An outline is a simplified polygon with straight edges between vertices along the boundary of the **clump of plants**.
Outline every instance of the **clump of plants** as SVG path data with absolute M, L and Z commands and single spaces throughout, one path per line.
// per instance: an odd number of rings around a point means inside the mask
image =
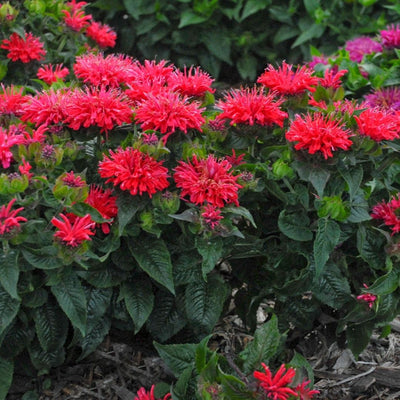
M 376 86 L 373 75 L 362 75 L 366 60 L 383 60 L 380 68 L 388 72 L 382 86 L 396 81 L 398 27 L 390 27 L 393 47 L 384 44 L 385 31 L 380 32 L 382 49 L 355 61 L 348 49 L 315 65 L 269 64 L 254 84 L 215 94 L 212 77 L 196 65 L 179 68 L 163 59 L 139 61 L 125 54 L 105 53 L 115 45 L 115 32 L 86 13 L 85 2 L 40 1 L 26 1 L 19 9 L 5 2 L 0 8 L 2 21 L 1 60 L 3 79 L 0 96 L 0 363 L 1 373 L 0 398 L 5 398 L 14 372 L 22 365 L 42 375 L 63 364 L 73 348 L 77 362 L 95 350 L 112 329 L 147 332 L 154 339 L 156 348 L 178 378 L 170 391 L 173 399 L 266 398 L 275 384 L 282 388 L 282 399 L 315 394 L 307 382 L 313 373 L 302 356 L 290 347 L 291 337 L 328 325 L 334 337 L 358 355 L 368 343 L 373 329 L 381 328 L 384 335 L 399 309 L 398 233 L 399 183 L 399 115 L 394 101 L 371 104 L 371 98 L 358 97 L 358 90 Z M 233 355 L 209 351 L 207 342 L 217 322 L 231 306 L 255 340 Z M 258 307 L 263 307 L 267 319 L 260 324 L 256 317 Z M 154 398 L 154 393 L 143 388 L 138 398 Z M 298 373 L 302 366 L 307 369 L 309 378 Z

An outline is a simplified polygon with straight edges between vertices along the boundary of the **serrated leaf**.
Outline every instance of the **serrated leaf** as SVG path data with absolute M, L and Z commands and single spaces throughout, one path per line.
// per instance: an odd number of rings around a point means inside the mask
M 45 289 L 41 288 L 39 288 L 31 292 L 30 292 L 24 295 L 22 299 L 22 304 L 27 307 L 34 308 L 42 306 L 47 300 L 48 298 L 48 293 Z
M 184 399 L 187 397 L 189 385 L 192 375 L 193 369 L 193 365 L 189 365 L 181 374 L 180 373 L 177 380 L 171 389 L 171 394 L 173 397 L 173 399 Z
M 22 249 L 22 253 L 24 257 L 30 264 L 36 268 L 47 270 L 59 268 L 63 266 L 62 260 L 58 258 L 57 253 L 57 248 L 53 246 L 44 246 L 40 250 L 34 249 L 30 249 L 29 250 Z
M 172 270 L 172 265 L 169 250 L 162 239 L 155 239 L 151 237 L 143 235 L 138 238 L 133 238 L 128 242 L 129 250 L 139 265 L 141 269 L 145 271 L 150 277 L 168 289 L 171 293 L 175 293 Z
M 318 219 L 318 227 L 314 244 L 314 251 L 313 249 L 314 256 L 316 275 L 319 276 L 322 272 L 325 265 L 329 258 L 331 253 L 338 244 L 340 239 L 340 235 L 341 231 L 339 225 L 335 221 L 328 219 Z
M 339 169 L 340 174 L 342 175 L 348 185 L 348 189 L 350 200 L 351 201 L 352 201 L 356 194 L 359 188 L 363 178 L 363 168 L 360 166 L 356 166 L 351 168 L 351 170 L 345 169 Z
M 222 279 L 216 275 L 211 275 L 207 282 L 203 281 L 187 285 L 185 292 L 185 308 L 187 317 L 195 332 L 201 334 L 207 334 L 211 332 L 221 315 L 224 303 L 229 292 L 228 287 Z
M 186 319 L 184 317 L 179 311 L 175 303 L 176 299 L 172 294 L 166 291 L 161 291 L 156 294 L 154 309 L 147 322 L 147 328 L 155 339 L 162 341 L 166 341 L 181 330 L 187 323 Z
M 212 271 L 222 256 L 223 252 L 223 242 L 221 237 L 214 237 L 209 239 L 201 237 L 196 237 L 196 246 L 197 250 L 203 259 L 202 266 L 202 271 L 203 279 L 205 280 L 208 273 Z
M 171 344 L 165 345 L 155 342 L 153 342 L 155 348 L 162 359 L 174 374 L 178 378 L 186 369 L 190 367 L 194 368 L 194 362 L 196 349 L 197 345 L 188 343 L 184 344 Z
M 210 339 L 212 335 L 208 335 L 197 345 L 195 355 L 195 364 L 197 372 L 200 373 L 205 367 L 207 363 L 207 355 L 211 353 L 208 347 L 208 342 Z
M 91 269 L 88 271 L 83 271 L 79 272 L 79 276 L 86 280 L 90 284 L 98 288 L 106 288 L 113 287 L 118 285 L 122 282 L 128 278 L 128 272 L 119 270 L 112 264 L 107 263 L 102 265 L 101 264 L 102 268 L 97 270 Z
M 314 279 L 312 289 L 313 295 L 321 302 L 335 309 L 341 309 L 343 305 L 352 300 L 350 287 L 348 281 L 341 273 L 338 267 L 334 263 L 329 263 L 320 275 Z
M 19 300 L 19 296 L 17 290 L 17 285 L 19 276 L 19 272 L 18 261 L 19 252 L 12 249 L 6 253 L 2 252 L 0 254 L 0 282 L 2 286 L 12 298 Z
M 29 345 L 28 349 L 31 361 L 34 367 L 38 370 L 43 370 L 47 371 L 51 368 L 56 367 L 62 365 L 65 360 L 65 350 L 63 346 L 53 351 L 49 352 L 43 350 L 38 342 L 35 341 Z
M 311 387 L 313 386 L 314 382 L 314 376 L 313 369 L 310 364 L 305 357 L 295 351 L 293 356 L 289 363 L 289 366 L 296 369 L 297 370 L 299 370 L 303 368 L 306 370 L 307 374 L 307 380 L 310 380 Z
M 84 338 L 80 341 L 80 345 L 82 349 L 82 352 L 77 361 L 79 361 L 83 359 L 96 350 L 98 346 L 102 343 L 107 334 L 108 334 L 111 327 L 111 318 L 108 316 L 104 316 L 93 321 L 95 322 L 88 323 L 87 332 Z
M 178 259 L 174 261 L 173 266 L 173 273 L 175 285 L 177 286 L 185 285 L 191 282 L 196 282 L 202 279 L 202 258 L 198 255 L 193 252 L 188 253 L 184 252 L 179 255 Z
M 0 359 L 0 400 L 5 400 L 7 396 L 9 390 L 11 386 L 12 381 L 14 372 L 14 363 L 12 360 L 8 360 L 1 358 Z
M 367 323 L 355 325 L 351 325 L 347 327 L 346 334 L 347 342 L 348 346 L 354 355 L 357 360 L 360 353 L 365 349 L 369 342 L 374 328 L 374 322 L 369 322 L 371 323 Z
M 378 278 L 373 284 L 368 287 L 368 292 L 377 295 L 384 295 L 389 294 L 395 291 L 399 286 L 400 272 L 394 269 L 386 274 Z
M 246 384 L 236 377 L 232 375 L 224 373 L 219 367 L 219 372 L 218 376 L 221 382 L 223 389 L 223 393 L 226 394 L 226 398 L 230 400 L 246 400 L 250 399 L 254 397 L 254 391 L 250 391 L 247 387 Z
M 125 226 L 131 221 L 134 216 L 142 207 L 133 201 L 134 196 L 129 194 L 123 193 L 118 196 L 117 200 L 118 212 L 118 232 L 120 237 L 123 234 Z
M 51 291 L 56 298 L 60 307 L 65 313 L 71 322 L 73 326 L 77 328 L 81 333 L 85 337 L 87 313 L 87 305 L 85 293 L 82 287 L 80 280 L 74 272 L 65 275 L 61 281 L 55 285 L 51 286 Z
M 378 270 L 383 268 L 385 265 L 386 254 L 381 250 L 384 246 L 385 238 L 377 232 L 369 229 L 367 230 L 364 225 L 359 225 L 357 232 L 357 248 L 361 258 L 373 268 Z
M 20 303 L 17 299 L 13 299 L 1 286 L 0 289 L 0 334 L 2 334 L 7 327 L 11 324 L 18 312 L 20 307 Z
M 282 233 L 291 239 L 299 241 L 307 241 L 312 240 L 313 236 L 312 232 L 308 226 L 310 222 L 308 217 L 306 215 L 298 213 L 292 214 L 286 214 L 286 210 L 282 210 L 279 215 L 278 220 L 278 226 Z
M 128 312 L 131 317 L 135 327 L 135 334 L 140 330 L 152 312 L 154 304 L 154 296 L 151 282 L 147 279 L 142 279 L 131 281 L 125 283 L 121 286 L 120 295 L 124 300 Z
M 278 328 L 278 320 L 275 314 L 267 323 L 265 323 L 255 331 L 254 338 L 239 355 L 244 361 L 243 366 L 243 370 L 246 374 L 250 373 L 259 368 L 262 362 L 267 364 L 271 358 L 275 356 L 280 345 L 282 338 Z
M 68 331 L 68 320 L 62 310 L 56 305 L 51 302 L 48 302 L 40 307 L 35 309 L 33 315 L 37 336 L 41 346 L 46 351 L 51 352 L 64 345 Z

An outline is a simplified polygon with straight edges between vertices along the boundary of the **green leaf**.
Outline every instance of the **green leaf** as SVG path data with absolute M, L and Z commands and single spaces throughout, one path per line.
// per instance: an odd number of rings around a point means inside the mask
M 138 333 L 152 312 L 154 304 L 154 297 L 152 285 L 149 279 L 137 279 L 139 280 L 130 281 L 125 283 L 121 286 L 120 295 L 124 300 L 128 312 L 131 317 L 135 327 L 134 334 Z
M 196 237 L 196 247 L 199 254 L 203 257 L 202 270 L 203 279 L 206 280 L 206 277 L 209 272 L 212 271 L 222 256 L 223 252 L 223 242 L 220 237 L 206 238 L 200 237 Z
M 39 249 L 30 249 L 29 250 L 22 249 L 22 253 L 24 257 L 30 264 L 36 268 L 41 269 L 47 270 L 59 268 L 63 266 L 62 260 L 58 256 L 57 248 L 53 246 L 46 246 Z
M 83 271 L 79 272 L 79 276 L 86 280 L 90 284 L 98 288 L 107 288 L 116 286 L 127 279 L 128 275 L 128 272 L 117 269 L 115 265 L 110 263 L 100 265 L 102 269 L 91 269 L 88 271 Z
M 106 222 L 111 220 L 103 218 L 99 211 L 90 205 L 86 203 L 77 203 L 73 204 L 71 208 L 71 212 L 78 216 L 83 217 L 88 214 L 90 215 L 92 220 L 97 223 L 101 223 Z
M 369 229 L 367 230 L 364 225 L 359 225 L 357 232 L 357 248 L 361 258 L 373 268 L 378 270 L 384 268 L 386 255 L 382 250 L 385 242 L 385 238 L 376 231 Z
M 257 58 L 249 54 L 246 54 L 246 55 L 239 58 L 236 63 L 237 70 L 238 70 L 241 78 L 245 80 L 254 81 L 256 77 L 257 73 L 258 62 Z
M 64 345 L 68 331 L 68 320 L 62 310 L 57 305 L 52 302 L 48 302 L 40 307 L 35 309 L 33 315 L 37 336 L 41 346 L 46 351 L 51 352 L 59 348 Z
M 307 377 L 311 382 L 311 387 L 314 383 L 314 376 L 313 369 L 310 364 L 305 357 L 295 351 L 293 356 L 289 363 L 289 366 L 296 369 L 297 370 L 305 369 L 307 373 Z
M 275 314 L 267 323 L 265 323 L 255 331 L 254 338 L 239 355 L 244 361 L 243 366 L 243 371 L 248 374 L 259 368 L 262 362 L 267 364 L 276 355 L 281 343 L 282 337 L 278 329 L 278 320 Z
M 188 390 L 193 371 L 193 365 L 189 365 L 183 372 L 179 374 L 178 379 L 172 387 L 170 392 L 173 397 L 173 399 L 183 399 L 187 398 Z
M 51 286 L 51 291 L 56 298 L 59 305 L 71 321 L 72 325 L 80 331 L 83 337 L 85 335 L 87 314 L 87 305 L 85 293 L 79 279 L 75 273 L 71 272 L 63 276 L 63 279 L 55 285 Z
M 363 177 L 363 168 L 360 166 L 356 166 L 351 168 L 351 170 L 345 169 L 339 169 L 340 174 L 342 175 L 348 185 L 348 189 L 350 200 L 351 201 L 352 201 L 360 187 Z
M 335 221 L 328 219 L 318 219 L 318 227 L 314 244 L 314 251 L 313 249 L 315 265 L 316 272 L 316 276 L 319 276 L 322 272 L 325 265 L 329 258 L 331 253 L 338 244 L 339 243 L 341 231 L 339 225 Z
M 202 39 L 204 44 L 210 53 L 218 59 L 227 63 L 230 64 L 232 63 L 231 58 L 231 41 L 227 30 L 218 28 L 218 29 L 215 28 L 211 30 L 207 30 L 203 31 L 202 35 Z
M 386 295 L 391 293 L 395 291 L 399 286 L 400 271 L 394 269 L 386 274 L 380 277 L 368 288 L 368 292 L 377 295 Z
M 184 344 L 173 344 L 163 345 L 157 342 L 153 342 L 154 346 L 161 358 L 177 378 L 189 367 L 194 368 L 194 362 L 196 349 L 197 345 L 188 343 Z
M 0 358 L 0 400 L 5 400 L 6 398 L 12 382 L 14 370 L 14 363 L 13 361 Z
M 166 341 L 181 330 L 187 323 L 186 319 L 184 317 L 180 312 L 175 303 L 176 299 L 170 292 L 164 291 L 159 291 L 156 295 L 154 308 L 146 324 L 147 328 L 153 337 L 160 341 Z
M 268 8 L 271 3 L 271 1 L 249 0 L 247 0 L 244 6 L 241 14 L 240 21 L 244 20 L 251 15 L 252 15 L 262 10 L 264 10 Z
M 106 315 L 91 322 L 90 323 L 88 319 L 87 332 L 84 338 L 80 341 L 80 345 L 82 349 L 82 352 L 77 361 L 79 361 L 83 359 L 96 350 L 99 345 L 104 341 L 104 339 L 109 332 L 111 327 L 111 318 Z
M 282 210 L 279 215 L 278 220 L 278 226 L 281 232 L 291 239 L 299 241 L 307 241 L 312 240 L 313 236 L 312 232 L 308 226 L 310 223 L 309 218 L 304 214 L 298 212 L 291 214 L 286 214 L 286 210 Z
M 204 368 L 206 367 L 207 363 L 207 355 L 211 353 L 208 347 L 208 343 L 212 335 L 208 335 L 197 345 L 195 355 L 195 363 L 196 369 L 198 373 L 201 373 Z
M 118 223 L 119 237 L 123 234 L 125 226 L 129 223 L 137 212 L 142 208 L 141 205 L 136 204 L 133 200 L 135 197 L 129 194 L 123 193 L 118 196 L 117 200 L 118 212 Z
M 374 328 L 374 323 L 372 322 L 367 323 L 348 326 L 346 332 L 347 342 L 348 346 L 354 355 L 357 360 L 360 353 L 366 348 L 370 341 L 371 336 Z
M 309 182 L 313 185 L 316 190 L 319 197 L 322 198 L 324 194 L 324 190 L 327 183 L 330 177 L 330 173 L 326 170 L 319 166 L 314 166 L 308 163 L 300 162 L 295 160 L 291 165 L 298 173 L 301 179 Z
M 340 309 L 348 302 L 352 300 L 351 292 L 349 284 L 346 278 L 342 274 L 337 266 L 333 263 L 328 263 L 322 273 L 314 279 L 312 287 L 313 295 L 321 302 L 335 309 Z
M 180 15 L 180 21 L 178 27 L 178 29 L 182 29 L 184 27 L 191 25 L 199 24 L 206 21 L 207 17 L 202 16 L 195 13 L 191 10 L 189 9 L 185 9 Z
M 254 398 L 254 391 L 250 391 L 247 387 L 246 384 L 236 377 L 232 375 L 224 373 L 219 367 L 219 372 L 218 377 L 220 378 L 221 384 L 223 388 L 223 392 L 226 396 L 226 399 L 233 400 L 248 400 Z
M 313 23 L 308 29 L 304 31 L 300 34 L 292 45 L 291 47 L 292 49 L 314 38 L 320 38 L 324 32 L 325 30 L 325 26 L 321 24 Z
M 171 293 L 175 293 L 172 270 L 172 265 L 169 252 L 167 247 L 162 239 L 155 239 L 152 237 L 142 235 L 138 238 L 131 238 L 128 244 L 131 253 L 139 265 L 141 269 L 145 271 L 150 277 L 168 289 Z
M 233 207 L 229 206 L 224 208 L 224 213 L 230 213 L 244 217 L 247 220 L 251 223 L 254 228 L 258 228 L 257 227 L 254 220 L 252 215 L 249 210 L 244 207 L 241 206 L 237 207 Z
M 30 358 L 33 365 L 37 370 L 41 370 L 42 373 L 48 373 L 50 368 L 56 367 L 62 365 L 65 360 L 65 351 L 63 346 L 54 350 L 55 351 L 48 352 L 42 349 L 38 341 L 33 341 L 28 347 Z
M 19 272 L 18 261 L 19 252 L 11 249 L 7 253 L 1 252 L 0 255 L 0 282 L 2 286 L 12 298 L 19 300 L 19 296 L 17 290 L 17 285 L 19 276 Z
M 8 326 L 9 326 L 16 316 L 18 312 L 20 307 L 20 303 L 17 299 L 13 299 L 4 289 L 0 287 L 0 333 L 1 335 Z
M 210 333 L 220 317 L 222 312 L 223 306 L 229 292 L 228 287 L 222 279 L 217 275 L 211 275 L 208 280 L 208 282 L 202 281 L 195 283 L 191 283 L 186 287 L 185 294 L 185 308 L 187 317 L 195 332 L 199 334 L 206 334 Z

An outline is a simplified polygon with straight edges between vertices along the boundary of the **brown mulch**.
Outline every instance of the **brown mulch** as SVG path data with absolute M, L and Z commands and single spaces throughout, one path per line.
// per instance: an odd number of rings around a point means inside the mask
M 16 375 L 7 400 L 20 400 L 25 392 L 32 391 L 39 393 L 39 400 L 133 400 L 138 389 L 143 386 L 148 388 L 159 381 L 172 382 L 173 377 L 157 354 L 151 347 L 151 338 L 134 338 L 111 335 L 95 353 L 76 365 L 66 366 L 55 369 L 50 376 L 33 379 Z M 326 400 L 391 400 L 400 399 L 400 318 L 392 322 L 392 332 L 385 338 L 381 338 L 376 334 L 372 336 L 371 342 L 356 361 L 349 350 L 339 348 L 336 343 L 328 344 L 326 337 L 317 330 L 300 341 L 296 349 L 306 356 L 313 369 L 315 377 L 315 388 L 321 392 L 317 399 Z M 224 346 L 229 347 L 242 346 L 252 338 L 246 334 L 235 317 L 227 317 L 218 325 L 210 342 L 210 346 L 224 351 Z

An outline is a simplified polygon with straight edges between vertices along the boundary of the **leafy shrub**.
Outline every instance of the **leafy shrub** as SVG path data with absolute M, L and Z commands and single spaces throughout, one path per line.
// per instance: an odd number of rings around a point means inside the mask
M 384 103 L 373 109 L 358 101 L 357 94 L 376 83 L 361 74 L 358 64 L 343 49 L 326 65 L 296 67 L 287 63 L 267 66 L 254 85 L 218 94 L 219 100 L 214 99 L 213 79 L 198 67 L 180 69 L 163 60 L 139 62 L 127 56 L 103 53 L 115 44 L 115 31 L 88 17 L 82 3 L 31 0 L 18 9 L 5 2 L 0 9 L 3 86 L 0 95 L 0 242 L 0 338 L 1 398 L 5 398 L 15 367 L 31 368 L 42 374 L 63 363 L 71 348 L 78 351 L 78 360 L 88 356 L 103 340 L 111 328 L 147 332 L 156 340 L 158 350 L 170 345 L 190 349 L 188 367 L 175 388 L 174 398 L 185 398 L 210 361 L 209 384 L 219 364 L 225 372 L 224 358 L 209 353 L 194 371 L 192 353 L 201 339 L 203 352 L 207 337 L 231 303 L 250 333 L 257 332 L 256 310 L 263 306 L 269 317 L 263 326 L 272 342 L 262 360 L 255 357 L 258 337 L 236 360 L 246 375 L 264 363 L 285 361 L 284 336 L 310 331 L 324 322 L 357 355 L 366 346 L 373 328 L 386 328 L 399 309 L 398 237 L 399 135 L 398 113 Z M 397 49 L 385 48 L 385 52 L 363 57 L 361 67 L 373 56 L 388 75 L 382 83 L 396 82 Z
M 295 1 L 261 0 L 220 0 L 173 1 L 121 0 L 111 2 L 98 0 L 91 5 L 91 9 L 118 31 L 119 39 L 117 47 L 118 51 L 132 55 L 140 60 L 157 58 L 169 60 L 179 67 L 186 65 L 200 65 L 217 79 L 227 82 L 254 81 L 268 62 L 276 63 L 285 60 L 291 63 L 297 63 L 310 58 L 309 48 L 311 44 L 329 55 L 355 34 L 373 34 L 398 18 L 399 9 L 394 0 L 383 2 L 358 0 L 350 1 L 340 0 L 329 2 L 314 0 Z

